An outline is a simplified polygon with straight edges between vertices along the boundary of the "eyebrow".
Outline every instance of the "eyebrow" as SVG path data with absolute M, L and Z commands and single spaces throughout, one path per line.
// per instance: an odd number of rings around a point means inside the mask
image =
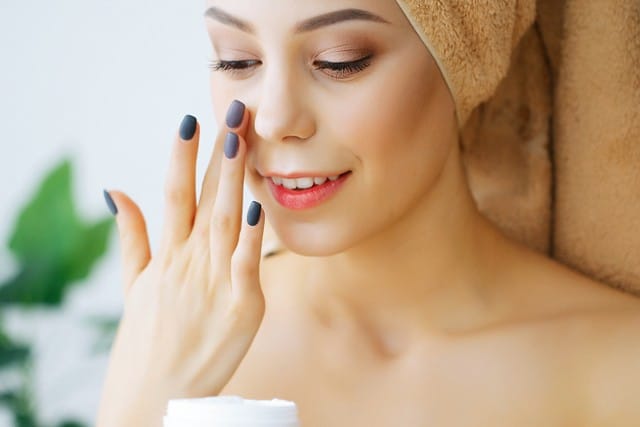
M 350 8 L 327 13 L 310 18 L 296 24 L 294 28 L 294 33 L 301 33 L 316 30 L 323 27 L 347 21 L 356 20 L 390 24 L 389 22 L 376 14 L 360 9 L 356 9 Z M 255 28 L 249 23 L 231 15 L 228 13 L 216 7 L 210 7 L 205 11 L 204 16 L 217 21 L 223 24 L 231 26 L 248 33 L 255 34 Z

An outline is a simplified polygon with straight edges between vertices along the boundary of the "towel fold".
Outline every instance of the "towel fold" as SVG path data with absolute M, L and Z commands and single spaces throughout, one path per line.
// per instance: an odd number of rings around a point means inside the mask
M 592 277 L 640 296 L 640 1 L 636 0 L 495 0 L 396 0 L 435 59 L 456 103 L 463 155 L 470 186 L 480 210 L 507 234 Z

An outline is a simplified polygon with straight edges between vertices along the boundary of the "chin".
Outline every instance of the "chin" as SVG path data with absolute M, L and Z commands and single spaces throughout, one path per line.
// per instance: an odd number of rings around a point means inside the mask
M 349 235 L 344 232 L 344 229 L 340 229 L 332 227 L 322 226 L 316 223 L 299 224 L 292 226 L 291 224 L 283 226 L 273 223 L 274 230 L 278 236 L 283 245 L 296 254 L 304 256 L 317 257 L 326 257 L 338 254 L 346 250 L 353 245 Z

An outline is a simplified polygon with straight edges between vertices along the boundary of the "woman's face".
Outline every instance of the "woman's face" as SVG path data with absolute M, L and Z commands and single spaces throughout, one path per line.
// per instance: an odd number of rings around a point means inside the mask
M 454 105 L 436 64 L 394 0 L 208 0 L 206 24 L 213 48 L 211 83 L 214 110 L 219 123 L 223 123 L 227 108 L 234 98 L 243 101 L 252 115 L 248 134 L 247 181 L 252 194 L 263 204 L 268 219 L 285 245 L 303 255 L 329 255 L 343 251 L 396 226 L 409 210 L 424 204 L 436 182 L 456 138 Z M 312 189 L 300 189 L 311 184 L 306 178 L 316 178 Z M 281 179 L 303 177 L 297 181 Z

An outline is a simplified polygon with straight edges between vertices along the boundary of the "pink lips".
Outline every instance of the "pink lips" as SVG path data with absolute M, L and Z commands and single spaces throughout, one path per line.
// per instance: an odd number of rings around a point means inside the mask
M 328 180 L 323 184 L 314 186 L 308 189 L 300 190 L 290 190 L 280 185 L 276 185 L 270 178 L 266 178 L 272 194 L 278 203 L 280 203 L 283 207 L 294 210 L 300 210 L 312 208 L 324 202 L 338 191 L 349 177 L 352 173 L 348 172 L 343 174 L 335 181 Z

